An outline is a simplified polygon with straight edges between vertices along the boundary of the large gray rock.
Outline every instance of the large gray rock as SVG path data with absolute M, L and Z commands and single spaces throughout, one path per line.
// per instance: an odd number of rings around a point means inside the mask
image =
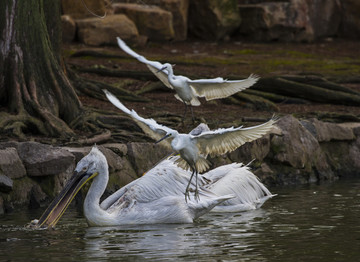
M 187 39 L 188 23 L 188 14 L 189 0 L 147 0 L 145 6 L 149 6 L 152 5 L 157 6 L 164 10 L 171 12 L 173 18 L 172 22 L 174 31 L 174 40 L 179 40 L 179 41 Z M 140 4 L 139 0 L 117 0 L 113 2 L 129 3 Z
M 39 195 L 41 194 L 43 198 L 45 195 L 42 191 L 38 183 L 28 177 L 24 177 L 24 178 L 14 180 L 13 183 L 13 187 L 11 191 L 12 192 L 10 192 L 4 196 L 4 205 L 5 205 L 10 208 L 13 208 L 17 206 L 29 206 L 30 202 L 30 200 L 35 189 Z
M 12 147 L 11 147 L 0 150 L 0 174 L 6 175 L 7 177 L 12 178 L 20 178 L 26 176 L 26 171 L 24 165 L 23 165 L 19 156 L 16 149 Z
M 326 156 L 322 150 L 319 143 L 313 135 L 296 119 L 290 115 L 281 118 L 277 123 L 277 125 L 282 131 L 282 135 L 274 135 L 271 140 L 271 151 L 269 155 L 272 163 L 280 163 L 276 172 L 290 175 L 289 178 L 284 177 L 283 179 L 294 179 L 290 183 L 298 181 L 302 183 L 333 178 L 333 173 L 327 161 Z M 291 168 L 286 168 L 287 165 Z
M 342 36 L 349 38 L 358 39 L 360 38 L 360 1 L 358 0 L 342 0 L 341 3 L 341 11 L 342 19 L 339 31 L 339 35 Z
M 161 160 L 172 152 L 170 150 L 160 145 L 155 145 L 151 143 L 128 143 L 128 156 L 131 163 L 135 170 L 138 178 L 144 174 L 144 173 L 150 169 Z
M 358 136 L 356 140 L 351 144 L 349 151 L 349 159 L 351 162 L 351 166 L 353 166 L 353 169 L 358 170 L 360 170 L 360 136 Z
M 152 40 L 160 41 L 173 39 L 175 35 L 173 25 L 173 17 L 171 13 L 160 8 L 156 6 L 141 5 L 135 4 L 117 3 L 119 4 L 113 4 L 113 7 L 115 14 L 123 14 L 125 15 L 136 24 L 137 27 L 140 34 L 147 37 Z
M 126 144 L 120 144 L 115 143 L 111 144 L 105 144 L 98 146 L 101 151 L 105 156 L 107 160 L 109 167 L 109 180 L 107 188 L 105 194 L 109 195 L 125 185 L 136 179 L 137 179 L 137 175 L 128 158 L 127 153 L 128 150 Z M 68 147 L 63 147 L 74 155 L 76 159 L 76 163 L 78 162 L 91 151 L 91 147 L 74 148 Z M 64 186 L 64 182 L 63 184 L 58 186 L 61 188 Z
M 261 138 L 249 143 L 246 143 L 233 152 L 228 155 L 232 162 L 234 162 L 242 163 L 246 164 L 253 160 L 259 161 L 261 162 L 267 156 L 270 151 L 270 135 L 268 134 Z
M 5 212 L 4 202 L 2 197 L 0 195 L 0 215 L 4 214 Z
M 48 176 L 57 175 L 66 171 L 70 166 L 74 164 L 74 156 L 69 152 L 61 148 L 54 147 L 47 145 L 34 142 L 24 142 L 19 145 L 18 150 L 19 155 L 23 162 L 25 166 L 28 176 L 32 176 L 36 177 L 41 176 Z
M 242 22 L 238 33 L 243 36 L 251 38 L 252 40 L 263 41 L 274 41 L 276 40 L 289 42 L 294 41 L 298 42 L 303 41 L 309 42 L 314 40 L 314 32 L 310 22 L 308 6 L 304 0 L 292 0 L 288 2 L 269 2 L 258 4 L 240 5 L 240 11 Z
M 4 175 L 0 175 L 0 192 L 7 193 L 8 193 L 12 190 L 13 186 L 13 180 L 8 177 Z
M 222 39 L 231 34 L 238 28 L 241 22 L 241 18 L 239 14 L 237 0 L 191 0 L 189 8 L 189 33 L 197 37 L 208 40 L 217 40 Z
M 176 40 L 186 40 L 187 36 L 188 26 L 188 14 L 189 0 L 152 0 L 148 2 L 159 6 L 163 9 L 172 13 L 173 18 L 174 38 Z
M 106 13 L 106 8 L 105 1 L 103 0 L 85 0 L 86 8 L 83 1 L 63 0 L 61 0 L 61 5 L 63 14 L 68 15 L 76 19 L 89 17 L 93 17 L 95 16 L 91 13 L 92 12 L 99 16 L 104 16 Z M 90 13 L 89 10 L 91 10 L 91 11 Z
M 336 36 L 337 35 L 342 18 L 341 9 L 341 3 L 346 1 L 332 0 L 298 0 L 304 2 L 308 5 L 308 9 L 309 21 L 313 31 L 315 39 L 332 36 Z
M 96 46 L 105 45 L 116 45 L 116 37 L 120 37 L 126 41 L 131 42 L 137 42 L 139 35 L 138 31 L 133 21 L 132 21 L 126 16 L 122 14 L 118 14 L 116 15 L 111 15 L 107 16 L 103 19 L 95 18 L 91 18 L 76 20 L 77 27 L 78 29 L 77 34 L 79 41 L 85 44 L 90 45 Z
M 333 123 L 323 122 L 313 118 L 313 119 L 302 121 L 303 126 L 305 126 L 314 136 L 318 141 L 319 142 L 325 142 L 335 140 L 353 140 L 356 138 L 351 127 L 348 127 L 341 125 Z

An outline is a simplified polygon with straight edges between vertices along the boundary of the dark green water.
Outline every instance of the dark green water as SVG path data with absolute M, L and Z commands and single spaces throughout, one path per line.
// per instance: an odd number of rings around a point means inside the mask
M 0 217 L 0 261 L 142 261 L 146 260 L 157 261 L 169 260 L 178 261 L 312 261 L 320 262 L 341 261 L 360 261 L 360 179 L 340 181 L 328 184 L 281 188 L 272 189 L 278 196 L 268 201 L 261 209 L 237 214 L 208 214 L 193 224 L 125 226 L 117 227 L 93 228 L 88 227 L 83 217 L 75 210 L 69 210 L 62 219 L 55 230 L 34 230 L 26 229 L 22 226 L 34 218 L 38 218 L 43 210 L 17 212 Z

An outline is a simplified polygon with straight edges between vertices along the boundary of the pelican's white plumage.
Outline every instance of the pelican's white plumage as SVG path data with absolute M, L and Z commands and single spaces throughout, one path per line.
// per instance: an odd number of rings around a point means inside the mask
M 174 162 L 174 157 L 164 160 L 141 177 L 137 179 L 120 189 L 100 203 L 100 199 L 106 188 L 109 177 L 107 159 L 95 145 L 87 156 L 80 160 L 75 169 L 75 174 L 85 173 L 93 179 L 84 202 L 84 214 L 90 226 L 111 226 L 127 224 L 178 223 L 192 223 L 194 219 L 205 214 L 217 205 L 217 211 L 234 212 L 258 208 L 268 199 L 273 196 L 248 169 L 240 164 L 225 165 L 205 174 L 199 182 L 201 187 L 199 191 L 201 198 L 199 202 L 191 198 L 186 202 L 182 196 L 190 177 L 190 173 L 178 167 Z M 61 212 L 55 212 L 56 216 L 48 216 L 40 225 L 54 226 L 66 209 L 62 203 L 69 190 L 75 187 L 65 186 L 65 193 L 60 193 L 59 202 L 54 205 L 54 209 L 61 208 Z M 82 180 L 78 183 L 86 183 L 89 179 Z
M 172 65 L 168 63 L 163 64 L 156 61 L 151 61 L 133 51 L 132 49 L 128 47 L 124 41 L 117 37 L 117 41 L 120 48 L 125 52 L 139 61 L 147 65 L 151 72 L 152 72 L 168 87 L 175 90 L 177 94 L 174 96 L 179 100 L 184 102 L 187 105 L 198 106 L 201 104 L 197 97 L 203 97 L 207 100 L 218 99 L 228 97 L 253 85 L 258 81 L 259 77 L 252 74 L 246 79 L 240 80 L 227 80 L 220 77 L 209 79 L 204 79 L 192 80 L 187 77 L 179 75 L 174 75 Z
M 159 139 L 159 137 L 166 135 L 165 137 L 172 137 L 171 146 L 174 151 L 179 152 L 181 158 L 177 162 L 179 166 L 185 169 L 191 168 L 194 175 L 205 171 L 209 168 L 209 164 L 206 158 L 208 154 L 213 156 L 227 153 L 236 149 L 247 142 L 255 140 L 263 136 L 271 130 L 276 120 L 272 119 L 265 123 L 253 127 L 243 128 L 242 126 L 238 127 L 223 128 L 211 131 L 207 128 L 199 128 L 199 127 L 188 134 L 180 134 L 175 130 L 165 126 L 157 124 L 155 120 L 142 118 L 133 110 L 127 109 L 116 97 L 106 90 L 104 90 L 107 97 L 112 104 L 124 112 L 128 114 L 136 121 L 146 134 L 155 139 Z M 186 191 L 186 197 L 188 194 L 188 187 Z

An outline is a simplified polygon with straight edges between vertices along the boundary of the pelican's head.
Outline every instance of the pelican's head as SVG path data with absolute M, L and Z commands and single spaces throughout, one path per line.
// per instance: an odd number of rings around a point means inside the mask
M 61 217 L 75 196 L 83 186 L 85 184 L 90 180 L 99 174 L 99 170 L 103 170 L 103 168 L 109 168 L 105 157 L 98 148 L 94 146 L 88 155 L 82 158 L 78 163 L 74 171 L 72 176 L 58 196 L 56 197 L 43 214 L 39 220 L 36 226 L 39 227 L 54 227 Z
M 210 129 L 207 124 L 203 123 L 200 124 L 189 133 L 190 135 L 197 136 L 207 131 L 210 131 Z

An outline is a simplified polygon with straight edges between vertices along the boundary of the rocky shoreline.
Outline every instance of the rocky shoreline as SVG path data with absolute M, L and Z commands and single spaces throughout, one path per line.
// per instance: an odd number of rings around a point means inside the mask
M 347 123 L 337 124 L 320 121 L 316 119 L 298 120 L 289 114 L 279 119 L 274 130 L 269 134 L 251 143 L 246 144 L 235 151 L 225 156 L 210 159 L 214 167 L 232 162 L 251 163 L 252 171 L 268 186 L 312 183 L 322 181 L 332 181 L 343 177 L 360 175 L 360 123 Z M 77 162 L 90 151 L 90 147 L 77 148 L 73 147 L 56 147 L 35 142 L 20 142 L 11 141 L 0 143 L 0 214 L 6 213 L 18 208 L 36 208 L 48 204 L 61 189 L 70 177 Z M 164 147 L 150 143 L 136 143 L 130 142 L 126 144 L 114 143 L 99 146 L 107 158 L 110 170 L 110 179 L 106 194 L 111 193 L 140 176 L 170 152 Z

